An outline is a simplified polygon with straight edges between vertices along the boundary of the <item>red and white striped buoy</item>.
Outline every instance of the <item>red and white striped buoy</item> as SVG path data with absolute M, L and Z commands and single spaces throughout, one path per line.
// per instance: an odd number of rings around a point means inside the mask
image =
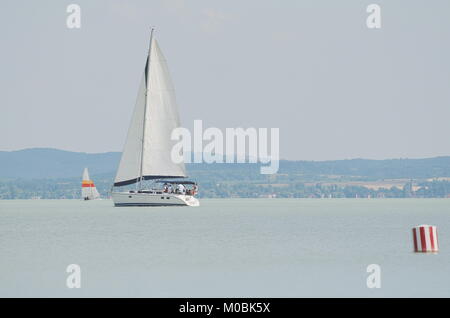
M 437 230 L 436 226 L 426 225 L 420 225 L 413 228 L 413 232 L 414 250 L 416 252 L 438 252 L 438 243 Z

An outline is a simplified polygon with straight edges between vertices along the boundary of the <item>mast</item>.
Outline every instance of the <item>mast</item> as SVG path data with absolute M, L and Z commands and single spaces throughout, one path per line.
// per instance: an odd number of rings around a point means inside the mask
M 146 79 L 145 105 L 144 111 L 143 122 L 143 124 L 141 150 L 140 166 L 139 181 L 139 190 L 142 190 L 143 172 L 143 166 L 144 150 L 146 121 L 147 105 L 148 107 L 147 101 L 147 97 L 149 92 L 150 86 L 150 68 L 151 56 L 152 44 L 154 28 L 152 26 L 151 31 L 149 49 L 147 64 L 145 77 Z

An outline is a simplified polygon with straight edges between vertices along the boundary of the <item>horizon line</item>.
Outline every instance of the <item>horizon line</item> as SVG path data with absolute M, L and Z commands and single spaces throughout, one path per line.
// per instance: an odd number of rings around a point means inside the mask
M 450 153 L 449 155 L 438 155 L 430 157 L 405 157 L 391 158 L 375 159 L 359 157 L 339 159 L 310 160 L 304 159 L 287 159 L 282 158 L 278 161 L 293 161 L 316 162 L 338 161 L 355 160 L 370 160 L 374 161 L 393 160 L 419 160 L 441 158 L 445 158 L 450 157 Z M 32 147 L 30 148 L 24 148 L 13 150 L 0 150 L 0 152 L 8 152 L 8 153 L 25 151 L 30 150 L 51 150 L 65 152 L 93 155 L 97 155 L 115 153 L 121 153 L 121 151 L 92 152 L 75 151 L 71 150 L 62 149 L 49 147 Z M 191 154 L 195 154 L 192 151 Z M 245 157 L 248 159 L 248 156 Z

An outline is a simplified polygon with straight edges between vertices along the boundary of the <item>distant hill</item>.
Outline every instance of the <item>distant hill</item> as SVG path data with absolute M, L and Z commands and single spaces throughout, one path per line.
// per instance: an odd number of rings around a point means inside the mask
M 300 198 L 332 198 L 379 197 L 385 198 L 424 197 L 450 197 L 450 156 L 424 159 L 402 159 L 374 160 L 360 159 L 329 161 L 280 161 L 280 167 L 277 175 L 261 175 L 259 164 L 187 164 L 188 175 L 200 185 L 199 197 L 218 198 L 242 197 L 247 198 L 269 197 Z M 81 198 L 81 175 L 84 167 L 88 167 L 92 178 L 102 196 L 108 196 L 120 158 L 120 153 L 116 152 L 93 154 L 73 152 L 51 149 L 27 149 L 18 151 L 0 152 L 0 199 L 27 199 L 39 197 L 45 199 Z M 426 180 L 440 177 L 441 179 Z
M 389 159 L 381 160 L 355 159 L 332 161 L 282 161 L 280 164 L 280 173 L 287 173 L 294 172 L 313 175 L 330 175 L 357 176 L 366 177 L 372 179 L 399 178 L 417 178 L 450 177 L 450 155 L 444 157 L 440 157 L 421 159 Z
M 14 178 L 30 179 L 53 178 L 81 177 L 82 171 L 84 167 L 88 167 L 92 174 L 109 174 L 116 170 L 120 157 L 120 152 L 113 152 L 94 154 L 67 151 L 45 148 L 35 148 L 9 152 L 0 151 L 0 179 L 9 179 Z
M 65 178 L 80 177 L 84 167 L 88 167 L 93 176 L 104 176 L 112 177 L 116 171 L 120 158 L 120 152 L 112 152 L 95 154 L 66 151 L 46 148 L 35 148 L 16 151 L 0 151 L 0 179 L 19 179 Z M 300 175 L 314 177 L 312 176 L 334 175 L 354 177 L 362 177 L 366 179 L 405 178 L 419 178 L 450 177 L 450 156 L 422 159 L 397 159 L 377 160 L 359 159 L 328 161 L 293 161 L 281 160 L 279 174 L 286 174 L 288 178 L 295 178 Z M 259 173 L 259 164 L 188 164 L 187 168 L 190 175 L 197 177 L 207 177 L 211 180 L 227 179 L 232 180 L 246 180 L 267 178 Z

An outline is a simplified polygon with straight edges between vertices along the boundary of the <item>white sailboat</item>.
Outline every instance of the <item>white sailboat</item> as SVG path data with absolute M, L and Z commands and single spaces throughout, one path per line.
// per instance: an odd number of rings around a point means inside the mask
M 171 158 L 171 151 L 175 141 L 171 140 L 171 134 L 174 129 L 180 126 L 180 122 L 175 98 L 175 94 L 165 59 L 153 35 L 154 31 L 152 28 L 148 56 L 139 89 L 136 103 L 123 152 L 114 182 L 114 187 L 136 184 L 135 190 L 125 191 L 112 191 L 111 195 L 115 206 L 167 206 L 176 205 L 199 206 L 199 200 L 193 196 L 197 193 L 197 185 L 192 181 L 168 180 L 187 178 L 184 163 L 174 163 Z M 151 189 L 143 189 L 144 180 L 151 180 L 155 182 Z
M 100 195 L 95 186 L 93 181 L 90 179 L 88 170 L 86 167 L 83 172 L 82 183 L 82 199 L 85 200 L 92 200 L 100 198 Z

